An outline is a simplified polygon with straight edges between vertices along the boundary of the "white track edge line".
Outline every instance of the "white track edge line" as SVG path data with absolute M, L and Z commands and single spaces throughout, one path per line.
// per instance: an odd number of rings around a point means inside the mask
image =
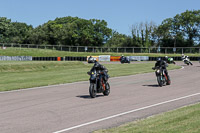
M 193 94 L 181 97 L 166 101 L 151 105 L 136 109 L 121 113 L 107 117 L 96 120 L 89 122 L 78 125 L 64 129 L 58 131 L 52 132 L 55 133 L 60 133 L 68 131 L 74 129 L 89 125 L 103 121 L 117 117 L 128 114 L 139 111 L 153 107 L 168 103 L 180 100 L 191 97 L 195 96 L 200 95 L 200 93 L 197 93 Z

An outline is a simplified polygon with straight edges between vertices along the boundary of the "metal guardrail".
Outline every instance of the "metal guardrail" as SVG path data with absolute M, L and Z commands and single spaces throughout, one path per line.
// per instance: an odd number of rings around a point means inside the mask
M 45 49 L 58 50 L 62 51 L 77 52 L 99 52 L 101 53 L 106 52 L 123 53 L 162 53 L 169 54 L 174 53 L 178 54 L 191 53 L 199 53 L 200 55 L 200 47 L 101 47 L 83 46 L 69 46 L 59 45 L 61 46 L 55 45 L 45 45 L 27 44 L 10 44 L 0 43 L 0 47 L 2 48 L 6 48 L 10 47 L 15 48 L 30 48 Z

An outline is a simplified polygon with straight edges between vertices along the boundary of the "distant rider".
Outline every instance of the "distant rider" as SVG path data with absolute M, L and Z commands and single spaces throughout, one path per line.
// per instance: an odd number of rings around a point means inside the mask
M 163 60 L 160 58 L 158 58 L 156 64 L 155 62 L 155 67 L 151 68 L 155 70 L 157 67 L 161 67 L 164 72 L 166 75 L 168 79 L 169 80 L 170 80 L 169 77 L 168 72 L 166 67 L 168 67 L 168 66 L 167 62 Z
M 184 63 L 188 65 L 190 64 L 193 65 L 189 59 L 189 56 L 187 56 L 183 54 L 182 54 L 181 58 Z
M 106 83 L 109 77 L 110 76 L 106 73 L 108 73 L 108 69 L 104 66 L 99 63 L 99 62 L 95 60 L 94 66 L 93 66 L 90 71 L 91 73 L 94 69 L 95 71 L 96 69 L 97 73 L 101 74 L 99 75 L 103 77 L 100 77 L 100 79 L 103 78 L 105 82 L 106 80 Z
M 120 61 L 124 60 L 125 58 L 123 54 L 120 58 Z
M 173 59 L 173 58 L 166 56 L 165 55 L 164 61 L 165 61 L 169 64 L 174 63 L 172 64 L 176 64 Z
M 190 57 L 188 56 L 187 56 L 183 54 L 182 54 L 181 58 L 183 61 L 188 59 Z

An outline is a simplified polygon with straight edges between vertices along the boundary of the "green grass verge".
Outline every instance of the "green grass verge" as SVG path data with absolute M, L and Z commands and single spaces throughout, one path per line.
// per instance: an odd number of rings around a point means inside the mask
M 1 61 L 0 64 L 0 91 L 17 90 L 15 89 L 29 88 L 34 87 L 51 85 L 58 84 L 68 83 L 80 81 L 87 81 L 90 77 L 85 73 L 90 70 L 93 65 L 94 64 L 85 64 L 81 62 L 59 62 L 55 61 L 55 62 L 51 61 L 47 62 L 41 61 L 42 62 L 34 61 Z M 142 73 L 153 72 L 153 70 L 151 69 L 154 65 L 154 63 L 141 63 L 137 64 L 105 64 L 109 71 L 109 75 L 112 77 L 130 75 Z M 180 68 L 180 66 L 171 65 L 170 64 L 169 69 L 173 69 Z
M 169 54 L 151 53 L 97 53 L 79 52 L 69 52 L 65 51 L 51 50 L 45 49 L 27 48 L 8 48 L 6 49 L 0 49 L 0 56 L 4 55 L 5 56 L 25 56 L 42 57 L 57 57 L 72 56 L 77 57 L 79 56 L 84 57 L 92 55 L 94 56 L 103 55 L 120 56 L 123 54 L 123 55 L 128 56 L 147 56 L 152 57 L 169 56 L 181 56 L 181 54 Z M 189 56 L 200 56 L 200 54 L 186 54 Z
M 185 107 L 172 111 L 164 113 L 142 120 L 140 120 L 128 123 L 124 125 L 122 125 L 118 127 L 105 130 L 101 130 L 93 132 L 95 133 L 199 133 L 200 131 L 200 104 L 195 104 L 197 105 L 193 105 Z

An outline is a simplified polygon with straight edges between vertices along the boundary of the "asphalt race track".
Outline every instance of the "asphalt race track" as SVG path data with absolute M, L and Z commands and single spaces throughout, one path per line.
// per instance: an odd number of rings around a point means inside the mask
M 178 64 L 183 66 L 183 69 L 169 71 L 169 75 L 171 76 L 172 84 L 169 86 L 158 87 L 156 78 L 154 73 L 140 74 L 131 76 L 127 76 L 115 78 L 110 78 L 111 92 L 109 96 L 104 96 L 100 93 L 95 99 L 91 99 L 89 95 L 89 82 L 82 82 L 46 87 L 41 87 L 9 92 L 0 92 L 0 133 L 63 133 L 67 132 L 74 133 L 87 133 L 98 129 L 114 127 L 130 121 L 147 117 L 152 115 L 171 110 L 187 105 L 200 102 L 200 63 L 195 61 L 193 66 L 187 66 L 180 62 Z

